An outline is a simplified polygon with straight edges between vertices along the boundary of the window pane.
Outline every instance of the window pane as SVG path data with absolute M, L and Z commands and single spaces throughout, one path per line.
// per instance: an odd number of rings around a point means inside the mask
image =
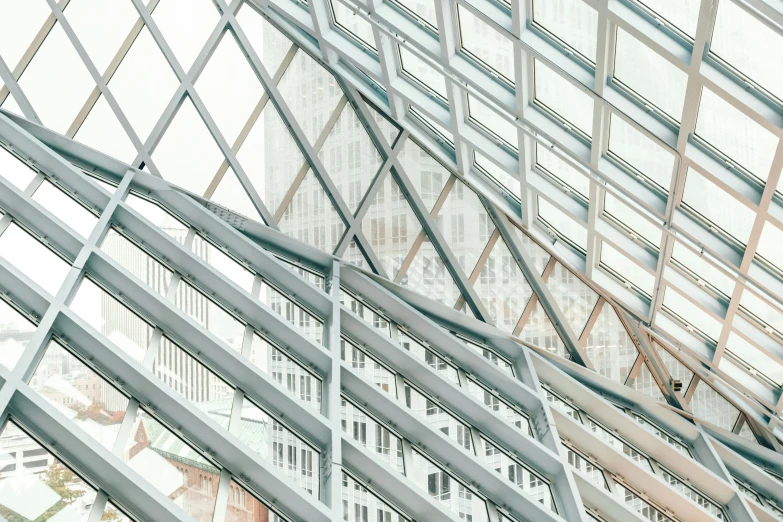
M 556 302 L 564 314 L 567 321 L 576 335 L 580 335 L 598 300 L 598 295 L 572 272 L 558 262 L 546 283 Z
M 575 220 L 553 205 L 543 198 L 539 196 L 537 199 L 538 205 L 538 216 L 542 219 L 556 231 L 561 234 L 583 250 L 587 251 L 587 230 Z
M 682 200 L 685 204 L 741 242 L 746 243 L 750 234 L 755 218 L 755 212 L 725 191 L 694 170 L 689 168 L 686 174 L 686 182 Z
M 341 420 L 342 430 L 385 463 L 392 470 L 399 473 L 404 473 L 402 440 L 376 421 L 369 415 L 344 397 L 341 400 L 342 411 Z
M 323 321 L 312 314 L 286 295 L 268 283 L 264 282 L 261 289 L 260 296 L 261 301 L 269 306 L 287 321 L 295 326 L 308 336 L 319 344 L 323 344 Z
M 399 46 L 402 72 L 407 74 L 445 99 L 448 99 L 445 80 L 444 76 L 415 54 L 403 46 Z
M 68 468 L 13 422 L 8 422 L 0 435 L 0 459 L 4 464 L 0 476 L 0 489 L 3 493 L 0 508 L 3 517 L 11 521 L 65 520 L 77 522 L 87 522 L 90 510 L 97 493 L 94 489 Z M 31 460 L 32 454 L 39 457 Z
M 504 450 L 495 445 L 482 436 L 484 451 L 484 459 L 487 465 L 508 479 L 536 501 L 543 505 L 546 510 L 557 512 L 552 492 L 548 483 L 538 475 L 533 473 L 531 469 L 520 463 L 517 459 L 513 458 Z
M 402 347 L 410 352 L 415 357 L 424 362 L 446 379 L 459 386 L 459 380 L 457 368 L 451 364 L 408 334 L 405 330 L 398 328 L 399 342 Z
M 107 254 L 133 275 L 158 293 L 165 296 L 169 284 L 173 275 L 171 271 L 122 234 L 112 227 L 107 234 L 101 245 L 101 251 Z
M 638 353 L 634 344 L 613 307 L 608 303 L 604 303 L 596 322 L 589 334 L 585 348 L 586 355 L 593 364 L 597 373 L 620 383 L 624 383 L 637 357 Z
M 549 174 L 555 177 L 561 182 L 567 185 L 585 198 L 589 198 L 589 186 L 590 182 L 589 178 L 551 152 L 546 148 L 537 143 L 535 149 L 536 165 L 544 170 Z
M 384 502 L 377 496 L 344 472 L 342 474 L 342 500 L 343 520 L 349 520 L 359 522 L 364 522 L 368 520 L 368 513 L 372 513 L 370 520 L 381 522 L 408 522 L 408 519 L 403 516 Z
M 368 354 L 349 341 L 341 337 L 341 359 L 350 365 L 351 369 L 360 375 L 372 382 L 381 389 L 393 397 L 397 397 L 395 374 L 369 356 Z
M 283 521 L 263 503 L 239 484 L 232 480 L 229 487 L 228 504 L 225 516 L 225 522 L 253 522 L 258 521 L 281 522 Z
M 138 362 L 143 360 L 153 328 L 114 297 L 97 285 L 91 280 L 85 277 L 82 281 L 76 294 L 70 305 L 71 309 L 91 326 L 103 334 L 112 342 Z
M 598 30 L 598 13 L 581 0 L 534 0 L 533 5 L 533 19 L 535 23 L 541 26 L 561 41 L 574 49 L 590 62 L 595 63 L 596 55 L 596 37 Z
M 245 328 L 245 325 L 231 315 L 215 302 L 193 286 L 185 281 L 181 281 L 177 288 L 175 299 L 175 305 L 181 310 L 232 348 L 237 351 L 241 350 Z
M 180 243 L 183 245 L 188 231 L 188 226 L 158 205 L 146 199 L 130 194 L 127 198 L 127 204 L 142 216 L 157 226 Z
M 644 211 L 640 209 L 635 210 L 610 194 L 605 194 L 604 205 L 604 211 L 618 221 L 620 225 L 624 225 L 628 227 L 633 234 L 648 241 L 657 248 L 659 247 L 662 235 L 662 230 L 639 214 Z M 663 224 L 656 219 L 659 224 Z
M 8 369 L 13 370 L 21 355 L 36 329 L 36 325 L 23 316 L 12 307 L 4 300 L 0 298 L 0 363 Z
M 779 269 L 783 269 L 783 232 L 770 222 L 766 222 L 763 227 L 757 248 L 757 254 L 763 257 Z
M 498 136 L 513 149 L 518 149 L 518 139 L 517 128 L 511 123 L 501 117 L 498 113 L 491 109 L 477 98 L 469 93 L 467 94 L 469 113 L 470 117 L 491 133 Z
M 592 135 L 593 105 L 593 99 L 543 63 L 536 59 L 534 64 L 535 82 L 535 98 L 545 106 L 589 137 Z
M 473 454 L 475 451 L 469 427 L 447 411 L 440 407 L 438 403 L 422 393 L 406 380 L 404 389 L 405 399 L 405 405 L 411 410 L 421 417 L 434 429 L 440 431 L 466 452 Z
M 656 343 L 654 345 L 655 349 L 662 361 L 672 379 L 681 381 L 683 387 L 682 389 L 684 393 L 689 386 L 694 376 L 693 372 L 689 369 L 670 353 L 665 349 Z
M 402 6 L 408 11 L 414 14 L 419 18 L 426 22 L 430 27 L 436 31 L 438 30 L 438 24 L 437 20 L 434 0 L 394 0 Z
M 173 500 L 189 515 L 210 520 L 214 510 L 219 480 L 220 470 L 198 453 L 185 442 L 140 407 L 132 428 L 131 434 L 122 456 L 123 461 L 156 489 Z
M 606 242 L 602 241 L 601 248 L 600 261 L 619 275 L 624 281 L 629 283 L 648 296 L 652 295 L 655 284 L 655 277 L 625 255 L 621 253 Z
M 722 326 L 720 322 L 708 313 L 699 308 L 677 291 L 671 287 L 667 287 L 664 296 L 664 306 L 676 314 L 686 322 L 699 330 L 705 335 L 714 341 L 719 338 Z
M 330 0 L 332 10 L 332 14 L 336 25 L 372 49 L 377 51 L 374 38 L 372 24 L 359 16 L 344 4 L 338 0 Z
M 434 299 L 442 304 L 453 307 L 461 294 L 451 274 L 428 236 L 425 238 L 400 284 L 430 298 Z
M 15 223 L 12 222 L 0 236 L 0 255 L 21 272 L 53 296 L 56 295 L 71 268 L 69 264 L 56 254 Z
M 699 8 L 701 0 L 684 0 L 676 2 L 672 2 L 669 0 L 638 0 L 640 3 L 645 5 L 664 18 L 691 38 L 695 37 Z
M 468 376 L 468 390 L 470 394 L 481 402 L 497 416 L 507 422 L 525 435 L 532 436 L 531 426 L 528 417 L 509 405 L 495 393 L 491 392 L 485 387 L 473 379 Z
M 188 71 L 205 43 L 209 34 L 213 30 L 219 19 L 219 15 L 212 2 L 205 0 L 163 0 L 154 10 L 153 17 L 183 69 Z M 182 12 L 187 12 L 187 24 L 182 23 Z
M 357 315 L 365 322 L 378 330 L 387 337 L 391 337 L 390 324 L 387 318 L 382 315 L 370 306 L 350 293 L 341 288 L 340 299 L 342 305 L 350 309 L 353 313 Z
M 30 382 L 30 386 L 45 399 L 107 449 L 112 449 L 124 417 L 129 399 L 62 346 L 57 340 L 51 340 Z
M 539 302 L 537 301 L 534 308 L 519 337 L 525 341 L 552 352 L 556 355 L 568 359 L 571 357 L 555 329 L 551 321 Z
M 703 381 L 699 381 L 690 403 L 691 408 L 695 416 L 726 430 L 732 431 L 740 412 L 720 394 Z
M 459 24 L 461 44 L 463 49 L 513 84 L 514 80 L 514 66 L 513 45 L 511 41 L 468 9 L 456 3 Z
M 451 174 L 445 167 L 410 138 L 404 142 L 403 147 L 397 158 L 405 171 L 413 186 L 418 192 L 427 210 L 431 211 L 442 191 Z
M 246 291 L 250 292 L 253 285 L 254 274 L 247 269 L 238 262 L 208 240 L 197 234 L 192 244 L 192 251 L 203 260 L 212 268 L 220 273 Z
M 674 163 L 674 156 L 635 128 L 620 117 L 612 115 L 610 121 L 609 150 L 655 183 L 665 191 L 669 191 Z
M 21 191 L 23 191 L 35 177 L 36 173 L 9 151 L 0 146 L 0 175 Z
M 783 383 L 783 366 L 768 355 L 734 332 L 731 332 L 727 342 L 727 350 L 742 360 L 743 362 L 752 367 L 751 374 L 758 372 L 762 374 L 771 380 L 779 386 Z
M 687 75 L 667 60 L 623 30 L 618 27 L 617 32 L 617 47 L 614 74 L 615 78 L 645 99 L 649 101 L 678 122 L 681 118 L 687 82 Z

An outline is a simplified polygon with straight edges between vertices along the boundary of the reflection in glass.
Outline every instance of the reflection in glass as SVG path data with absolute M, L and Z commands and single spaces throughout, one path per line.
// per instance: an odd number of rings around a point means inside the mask
M 30 381 L 30 387 L 107 449 L 112 449 L 128 405 L 128 398 L 67 350 L 54 338 L 49 344 Z
M 59 520 L 78 522 L 87 522 L 97 492 L 89 485 L 14 423 L 8 422 L 0 435 L 0 460 L 3 464 L 0 474 L 0 517 L 11 522 Z

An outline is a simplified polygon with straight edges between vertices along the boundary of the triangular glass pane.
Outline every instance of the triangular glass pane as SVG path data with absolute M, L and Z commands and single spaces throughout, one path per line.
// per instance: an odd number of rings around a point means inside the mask
M 451 174 L 447 169 L 411 139 L 407 139 L 403 145 L 403 149 L 399 153 L 398 158 L 405 172 L 424 203 L 428 211 L 431 211 Z
M 344 232 L 345 225 L 323 187 L 311 170 L 309 170 L 293 198 L 280 219 L 279 225 L 282 232 L 303 242 L 329 253 L 333 252 Z
M 248 4 L 243 3 L 236 17 L 245 35 L 261 60 L 269 75 L 274 77 L 283 59 L 292 46 L 291 40 L 278 30 Z
M 456 179 L 443 205 L 436 216 L 435 221 L 447 243 L 456 257 L 461 268 L 467 275 L 471 274 L 489 239 L 495 230 L 495 226 L 486 209 L 476 194 L 460 180 Z
M 598 294 L 591 289 L 561 263 L 557 263 L 547 281 L 547 285 L 557 304 L 564 314 L 575 335 L 580 336 L 598 300 Z
M 366 102 L 366 106 L 368 109 L 370 114 L 378 125 L 381 131 L 388 142 L 389 146 L 393 146 L 394 143 L 399 135 L 400 131 L 392 122 L 379 112 L 368 102 Z
M 567 351 L 564 344 L 557 333 L 550 319 L 538 300 L 520 335 L 521 339 L 551 352 L 560 357 L 570 359 L 571 355 Z
M 13 521 L 20 520 L 79 520 L 78 514 L 71 505 L 74 499 L 78 498 L 79 502 L 88 505 L 92 505 L 97 494 L 95 490 L 13 422 L 8 422 L 0 435 L 0 459 L 6 463 L 3 468 L 14 470 L 9 473 L 5 472 L 0 479 L 0 489 L 3 493 L 0 503 L 0 510 L 5 518 Z M 65 500 L 66 495 L 72 497 L 71 503 Z M 22 455 L 28 458 L 22 461 Z M 32 456 L 38 456 L 34 461 Z
M 690 402 L 691 410 L 696 417 L 729 431 L 732 430 L 740 414 L 739 410 L 718 392 L 704 381 L 700 380 L 696 385 L 696 388 Z
M 523 248 L 532 261 L 539 274 L 543 274 L 545 268 L 551 257 L 545 250 L 529 237 L 526 233 L 515 227 L 513 229 Z
M 481 270 L 479 277 L 474 284 L 474 288 L 491 317 L 497 327 L 509 333 L 513 332 L 526 305 L 533 293 L 531 288 L 502 238 L 499 238 L 494 246 Z
M 93 80 L 60 24 L 55 24 L 19 80 L 19 85 L 44 125 L 57 132 L 64 134 L 71 125 L 95 86 Z
M 64 11 L 65 16 L 82 45 L 99 73 L 104 73 L 139 17 L 131 2 L 106 2 L 99 0 L 81 0 L 68 3 Z
M 392 175 L 388 174 L 373 198 L 371 205 L 362 221 L 362 230 L 375 254 L 380 260 L 385 272 L 391 279 L 395 278 L 407 255 L 422 229 L 421 225 L 402 191 Z
M 153 129 L 176 90 L 179 82 L 146 26 L 138 36 L 108 84 L 116 100 L 141 140 L 145 141 Z
M 294 117 L 301 127 L 308 141 L 312 144 L 317 140 L 343 93 L 337 84 L 336 79 L 306 53 L 300 49 L 296 54 L 286 71 L 278 86 L 280 92 Z
M 628 383 L 628 386 L 647 395 L 662 404 L 666 404 L 666 399 L 646 363 L 643 363 L 637 376 L 632 382 Z
M 605 303 L 589 335 L 584 349 L 587 357 L 592 362 L 596 372 L 610 379 L 624 384 L 638 355 L 638 351 L 612 305 Z
M 164 179 L 188 190 L 200 196 L 204 194 L 215 175 L 224 157 L 190 99 L 186 97 L 152 156 Z
M 237 154 L 237 158 L 257 192 L 273 215 L 277 212 L 279 205 L 295 180 L 297 175 L 305 164 L 305 158 L 273 104 L 268 101 Z
M 228 168 L 215 191 L 210 199 L 215 202 L 243 215 L 260 222 L 264 222 L 232 168 Z
M 84 144 L 112 157 L 128 163 L 132 162 L 137 153 L 136 149 L 115 115 L 102 95 L 98 99 L 85 120 L 76 133 L 74 139 Z
M 347 251 L 344 257 L 349 263 L 354 265 L 360 268 L 369 269 L 369 264 L 360 248 L 358 246 L 355 239 L 352 239 L 349 246 Z
M 346 104 L 317 155 L 326 168 L 333 181 L 352 213 L 354 213 L 382 163 L 382 159 L 350 104 Z
M 0 53 L 9 69 L 13 71 L 21 59 L 47 19 L 52 13 L 45 1 L 24 1 L 26 2 L 3 3 L 2 12 L 0 19 Z
M 445 264 L 429 238 L 426 236 L 411 264 L 400 283 L 400 285 L 408 288 L 440 303 L 450 307 L 454 306 L 461 293 Z
M 181 66 L 187 72 L 202 49 L 209 35 L 214 29 L 220 18 L 214 4 L 208 0 L 162 0 L 153 11 L 153 18 Z M 183 13 L 187 13 L 184 19 Z
M 739 432 L 738 435 L 742 438 L 749 441 L 755 443 L 759 443 L 755 435 L 749 425 L 747 418 L 745 418 L 742 427 Z
M 264 90 L 236 42 L 232 32 L 228 31 L 223 37 L 198 78 L 195 88 L 228 144 L 233 144 L 254 108 L 264 94 Z
M 683 394 L 686 392 L 694 376 L 693 372 L 689 369 L 670 353 L 658 344 L 654 342 L 654 347 L 667 370 L 670 376 L 674 380 L 680 380 L 682 383 L 682 390 Z

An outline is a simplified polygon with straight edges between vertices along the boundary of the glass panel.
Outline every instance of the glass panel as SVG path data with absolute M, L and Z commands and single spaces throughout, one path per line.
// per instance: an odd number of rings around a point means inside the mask
M 667 60 L 620 28 L 617 28 L 617 47 L 615 59 L 614 77 L 633 91 L 653 104 L 675 120 L 679 122 L 682 113 L 687 81 L 687 75 Z
M 130 518 L 109 502 L 107 504 L 101 519 L 102 522 L 134 522 Z
M 253 191 L 254 187 L 250 186 L 246 187 L 240 182 L 233 168 L 229 167 L 224 173 L 210 199 L 212 201 L 228 208 L 235 212 L 261 223 L 265 223 L 248 193 Z
M 400 44 L 399 49 L 402 72 L 410 76 L 445 99 L 449 98 L 446 92 L 446 84 L 444 76 L 415 54 Z
M 485 522 L 489 520 L 484 500 L 471 491 L 423 454 L 413 448 L 413 461 L 408 472 L 408 476 L 414 484 L 426 492 L 446 509 L 457 515 L 460 519 L 471 520 L 475 522 Z
M 536 301 L 535 306 L 520 335 L 521 339 L 534 345 L 552 352 L 556 355 L 567 359 L 571 358 L 545 311 L 541 306 L 540 302 Z
M 469 93 L 467 95 L 469 112 L 469 116 L 477 122 L 489 132 L 500 137 L 506 143 L 514 149 L 518 149 L 518 135 L 516 126 L 503 118 L 496 112 L 477 98 Z
M 458 339 L 464 342 L 467 346 L 469 348 L 483 357 L 499 368 L 502 372 L 512 376 L 514 375 L 513 367 L 511 363 L 503 357 L 498 354 L 487 346 L 470 340 L 462 336 L 458 336 Z
M 460 41 L 462 48 L 496 73 L 500 74 L 509 82 L 514 83 L 514 55 L 512 42 L 497 30 L 477 16 L 469 9 L 457 3 L 457 11 L 460 34 Z
M 715 24 L 710 45 L 710 52 L 715 54 L 779 98 L 783 98 L 783 89 L 780 84 L 780 77 L 767 64 L 772 63 L 780 63 L 783 58 L 783 42 L 781 36 L 732 1 L 727 0 L 719 3 Z M 736 41 L 744 42 L 742 46 L 732 45 Z
M 544 147 L 537 143 L 535 147 L 536 159 L 536 165 L 574 190 L 585 198 L 589 198 L 589 190 L 590 180 L 582 173 L 561 159 Z
M 720 521 L 727 519 L 721 507 L 710 499 L 698 491 L 668 470 L 662 467 L 661 472 L 663 480 L 682 496 L 691 500 L 697 504 Z
M 475 290 L 496 325 L 504 331 L 511 333 L 515 330 L 524 309 L 533 293 L 531 288 L 503 239 L 498 238 L 483 267 L 474 285 Z
M 620 383 L 624 383 L 638 355 L 638 351 L 617 314 L 613 306 L 605 302 L 596 321 L 589 334 L 585 346 L 585 353 L 594 366 L 597 373 Z
M 490 410 L 523 433 L 532 437 L 532 429 L 528 417 L 512 407 L 495 393 L 491 392 L 486 388 L 472 378 L 468 377 L 468 392 L 474 397 L 481 402 Z
M 132 163 L 137 153 L 137 149 L 126 133 L 120 122 L 103 95 L 101 95 L 96 102 L 74 136 L 74 139 L 103 153 L 127 163 Z
M 685 204 L 741 242 L 746 243 L 750 234 L 755 218 L 755 212 L 746 206 L 693 169 L 689 168 L 686 175 L 686 182 L 682 200 Z
M 766 181 L 768 176 L 777 143 L 776 137 L 726 101 L 708 89 L 703 87 L 696 127 L 696 134 L 729 158 L 743 167 L 762 181 Z
M 427 210 L 431 211 L 442 191 L 451 174 L 445 167 L 417 144 L 410 138 L 404 142 L 403 147 L 397 158 L 405 171 L 413 186 L 418 192 Z
M 664 296 L 664 306 L 676 314 L 683 320 L 700 331 L 715 342 L 720 335 L 722 325 L 719 321 L 687 299 L 680 293 L 671 287 L 667 287 Z
M 779 386 L 783 384 L 783 366 L 771 357 L 753 345 L 735 332 L 730 332 L 726 349 L 752 368 L 749 372 L 753 375 L 757 372 L 762 374 L 771 380 Z
M 578 409 L 569 402 L 563 399 L 545 386 L 543 387 L 546 394 L 547 401 L 554 407 L 577 422 L 582 424 Z
M 67 8 L 64 12 L 74 32 L 85 49 L 98 72 L 103 73 L 112 60 L 137 19 L 138 15 L 132 4 L 123 2 L 110 7 L 107 3 L 97 0 L 80 0 L 67 3 Z
M 402 329 L 398 329 L 399 342 L 402 347 L 410 352 L 414 356 L 428 365 L 446 379 L 459 386 L 459 380 L 457 368 L 442 358 L 409 335 Z
M 592 135 L 593 105 L 593 99 L 543 63 L 536 59 L 534 63 L 535 83 L 535 98 L 548 108 L 589 137 Z
M 668 193 L 674 166 L 675 157 L 661 146 L 628 123 L 622 118 L 612 114 L 610 120 L 609 151 L 615 154 L 622 160 L 637 170 Z
M 129 399 L 67 350 L 56 340 L 52 339 L 49 344 L 30 381 L 30 386 L 52 405 L 107 449 L 112 449 L 124 418 Z
M 296 327 L 319 344 L 323 344 L 323 332 L 324 326 L 322 320 L 316 317 L 294 301 L 271 285 L 265 282 L 263 283 L 260 293 L 260 297 L 261 301 L 271 307 L 274 311 Z
M 53 520 L 80 522 L 87 522 L 91 507 L 97 494 L 95 490 L 13 422 L 8 422 L 0 435 L 0 461 L 4 461 L 4 466 L 0 472 L 0 491 L 2 495 L 0 502 L 0 516 L 10 521 L 42 521 Z
M 314 145 L 325 125 L 343 94 L 334 77 L 302 50 L 300 49 L 293 58 L 278 86 L 279 90 L 289 109 L 296 119 L 309 142 Z
M 318 157 L 324 165 L 351 212 L 355 213 L 361 201 L 382 163 L 382 159 L 350 104 L 346 104 L 325 142 L 318 153 Z
M 538 195 L 537 199 L 538 207 L 538 216 L 546 222 L 551 227 L 583 250 L 587 251 L 587 231 L 582 225 L 549 202 Z
M 333 252 L 345 230 L 345 225 L 323 187 L 312 171 L 308 170 L 297 191 L 279 221 L 280 230 L 284 233 L 327 253 Z
M 741 309 L 743 308 L 747 311 L 756 316 L 765 326 L 769 326 L 779 332 L 783 332 L 783 315 L 776 309 L 771 306 L 764 300 L 763 300 L 748 290 L 744 290 L 741 295 L 740 302 Z
M 433 429 L 441 431 L 445 436 L 453 441 L 462 449 L 470 453 L 474 453 L 472 439 L 469 427 L 445 410 L 436 402 L 427 396 L 420 392 L 408 382 L 406 380 L 404 390 L 406 406 L 425 420 Z
M 452 307 L 461 295 L 460 291 L 451 275 L 429 237 L 425 238 L 400 284 L 447 306 Z
M 675 522 L 666 516 L 658 509 L 649 503 L 633 491 L 629 489 L 619 482 L 615 481 L 615 492 L 624 502 L 629 509 L 638 513 L 644 518 L 657 522 Z
M 313 409 L 320 412 L 322 397 L 322 381 L 304 368 L 301 364 L 290 357 L 283 351 L 256 333 L 254 333 L 248 359 L 263 372 L 269 374 L 275 380 Z
M 360 268 L 371 271 L 369 264 L 362 251 L 357 244 L 355 238 L 352 239 L 346 252 L 343 257 L 344 260 L 353 265 Z
M 640 368 L 639 373 L 633 381 L 627 384 L 632 388 L 650 397 L 661 404 L 668 404 L 663 394 L 646 363 L 643 363 Z
M 783 269 L 783 232 L 769 221 L 764 224 L 757 248 L 757 254 L 763 257 L 772 264 L 779 269 Z
M 196 82 L 195 87 L 204 104 L 227 142 L 233 144 L 254 108 L 264 94 L 264 90 L 237 43 L 231 31 L 226 31 Z M 230 93 L 226 91 L 226 85 L 230 85 Z
M 557 263 L 546 283 L 555 300 L 575 334 L 580 335 L 598 300 L 599 296 L 561 263 Z
M 46 20 L 52 13 L 46 2 L 26 2 L 18 4 L 14 2 L 4 2 L 0 10 L 0 52 L 8 68 L 13 71 Z
M 341 337 L 341 359 L 350 363 L 351 368 L 357 373 L 361 375 L 389 394 L 393 397 L 397 397 L 395 373 L 393 373 L 351 342 Z
M 33 194 L 32 199 L 37 202 L 76 232 L 84 238 L 88 238 L 98 220 L 95 214 L 92 213 L 74 199 L 48 181 L 46 179 Z
M 173 274 L 170 270 L 148 254 L 133 242 L 112 227 L 106 235 L 101 245 L 100 249 L 133 275 L 161 295 L 165 295 Z
M 391 337 L 390 323 L 387 318 L 379 313 L 365 302 L 357 298 L 350 293 L 341 288 L 340 299 L 342 304 L 348 308 L 366 323 L 378 330 L 387 337 Z
M 579 472 L 589 480 L 593 484 L 599 488 L 608 490 L 609 488 L 605 479 L 603 469 L 573 450 L 567 446 L 565 446 L 568 462 L 571 467 Z
M 159 49 L 148 29 L 145 26 L 139 34 L 108 84 L 120 107 L 140 139 L 144 142 L 150 134 L 167 105 L 171 100 L 179 83 L 163 54 Z
M 237 158 L 253 186 L 272 214 L 276 213 L 284 197 L 288 192 L 305 163 L 305 158 L 273 104 L 268 101 L 237 153 Z M 274 154 L 267 154 L 267 151 L 274 151 Z
M 23 274 L 53 296 L 57 293 L 72 266 L 15 223 L 13 221 L 0 236 L 0 255 L 13 266 Z
M 595 63 L 596 55 L 596 35 L 598 31 L 598 13 L 581 0 L 534 0 L 533 5 L 533 21 L 562 42 L 574 49 L 590 62 Z
M 188 71 L 217 23 L 220 17 L 212 2 L 205 0 L 164 0 L 153 10 L 153 18 L 183 69 Z M 187 24 L 183 24 L 182 12 L 187 12 Z
M 349 475 L 344 472 L 342 474 L 342 500 L 343 520 L 349 520 L 360 521 L 371 520 L 381 522 L 407 522 L 409 520 L 394 510 L 377 496 L 368 490 Z M 368 518 L 368 512 L 371 518 Z
M 274 76 L 286 54 L 292 46 L 291 40 L 278 30 L 249 5 L 243 3 L 236 16 L 238 22 L 254 50 L 261 59 L 263 64 L 270 76 Z
M 252 494 L 232 479 L 230 483 L 227 509 L 225 516 L 225 522 L 253 522 L 258 521 L 283 522 L 283 519 L 270 510 L 265 504 L 260 501 Z
M 60 24 L 55 24 L 18 81 L 19 85 L 42 122 L 46 127 L 63 134 L 67 131 L 95 86 L 93 80 Z
M 520 182 L 518 178 L 509 174 L 506 170 L 499 167 L 478 152 L 474 150 L 474 163 L 483 173 L 487 175 L 489 179 L 498 185 L 503 190 L 516 199 L 520 200 Z
M 233 396 L 234 389 L 227 384 L 204 365 L 164 335 L 159 345 L 153 362 L 151 371 L 160 379 L 187 400 L 196 404 L 205 409 L 211 416 L 221 410 L 228 410 L 230 416 L 230 401 Z M 226 415 L 223 422 L 218 422 L 228 429 L 228 419 Z
M 32 182 L 36 175 L 35 171 L 31 170 L 28 166 L 9 151 L 0 146 L 0 176 L 22 191 Z
M 435 219 L 436 224 L 457 259 L 460 266 L 467 275 L 471 274 L 488 241 L 495 229 L 494 223 L 476 193 L 459 180 L 455 180 L 453 187 L 438 213 Z
M 409 106 L 409 114 L 420 121 L 425 129 L 435 133 L 435 137 L 442 145 L 444 140 L 449 144 L 452 149 L 454 148 L 454 141 L 453 134 L 444 127 L 436 120 L 417 110 L 414 106 Z
M 601 262 L 617 273 L 626 282 L 631 284 L 648 296 L 652 295 L 655 285 L 655 276 L 646 271 L 641 267 L 630 259 L 616 250 L 606 242 L 602 241 L 600 258 Z
M 224 158 L 213 137 L 189 97 L 184 100 L 152 155 L 153 160 L 166 180 L 200 196 L 206 192 Z
M 535 500 L 543 505 L 546 510 L 557 512 L 552 492 L 548 483 L 526 466 L 522 464 L 485 438 L 481 436 L 484 446 L 484 458 L 486 463 L 496 471 L 507 478 Z
M 269 461 L 302 488 L 317 498 L 319 494 L 319 483 L 320 473 L 319 469 L 320 457 L 319 453 L 306 443 L 298 436 L 254 404 L 245 397 L 243 401 L 239 426 L 237 433 L 238 438 L 263 459 Z M 271 425 L 271 446 L 269 440 L 269 431 Z
M 73 311 L 91 326 L 100 332 L 118 347 L 140 363 L 144 358 L 153 327 L 86 276 L 82 280 L 70 306 Z
M 341 401 L 342 412 L 341 419 L 342 430 L 375 455 L 394 471 L 404 475 L 402 440 L 380 424 L 372 417 L 343 397 Z
M 220 471 L 179 437 L 139 407 L 132 429 L 131 434 L 122 456 L 123 461 L 156 489 L 173 500 L 188 514 L 195 517 L 211 519 L 214 511 L 219 479 Z
M 337 26 L 338 26 L 373 50 L 377 51 L 371 23 L 359 16 L 344 4 L 338 0 L 330 0 L 333 18 Z
M 176 290 L 174 305 L 220 339 L 224 341 L 228 346 L 237 351 L 241 350 L 245 328 L 244 324 L 235 318 L 214 301 L 185 281 L 181 281 Z
M 617 436 L 611 431 L 600 424 L 589 416 L 587 416 L 587 423 L 589 430 L 593 432 L 597 437 L 609 446 L 622 453 L 635 462 L 650 473 L 654 473 L 653 469 L 647 456 L 641 453 L 622 439 Z
M 526 252 L 539 274 L 543 274 L 545 268 L 551 257 L 544 249 L 524 232 L 518 228 L 514 228 L 515 233 L 525 252 Z
M 733 428 L 739 416 L 740 411 L 704 381 L 698 381 L 696 388 L 690 403 L 691 408 L 695 416 L 726 430 L 731 431 Z
M 632 411 L 630 414 L 645 430 L 655 435 L 665 441 L 669 445 L 681 453 L 689 457 L 692 457 L 689 447 L 676 438 L 660 428 L 642 416 Z
M 250 292 L 253 286 L 254 274 L 218 247 L 205 238 L 200 235 L 196 235 L 192 243 L 192 250 L 195 254 L 206 262 L 209 266 L 246 291 Z
M 645 5 L 660 15 L 691 38 L 695 37 L 699 11 L 701 0 L 684 0 L 680 2 L 671 2 L 668 0 L 637 0 L 641 3 Z
M 400 133 L 400 131 L 397 126 L 374 108 L 374 106 L 364 100 L 369 113 L 378 125 L 389 146 L 392 146 L 395 142 Z
M 188 229 L 187 225 L 155 203 L 132 194 L 127 197 L 127 204 L 142 216 L 160 228 L 178 242 L 184 244 Z
M 662 235 L 662 231 L 632 208 L 610 194 L 606 193 L 604 200 L 604 211 L 616 219 L 619 223 L 628 227 L 632 234 L 645 239 L 657 248 L 660 244 Z M 656 219 L 656 223 L 663 224 Z M 638 211 L 644 212 L 640 208 Z
M 693 372 L 689 369 L 665 349 L 656 343 L 654 343 L 654 347 L 672 379 L 681 381 L 683 394 L 687 390 L 694 376 Z
M 0 298 L 0 363 L 8 369 L 13 371 L 26 346 L 32 337 L 36 327 L 31 321 L 18 312 L 5 301 Z

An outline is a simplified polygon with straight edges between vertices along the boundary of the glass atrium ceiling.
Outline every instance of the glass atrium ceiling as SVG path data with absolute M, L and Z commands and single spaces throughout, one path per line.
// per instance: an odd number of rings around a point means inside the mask
M 772 0 L 531 0 L 382 0 L 214 0 L 0 0 L 0 112 L 89 172 L 101 176 L 98 159 L 69 152 L 73 146 L 30 124 L 35 123 L 181 188 L 205 206 L 257 240 L 269 228 L 294 238 L 281 248 L 289 253 L 302 243 L 380 276 L 383 286 L 420 310 L 431 306 L 421 295 L 442 304 L 431 314 L 452 323 L 466 314 L 570 367 L 585 366 L 615 385 L 630 389 L 758 447 L 781 451 L 783 406 L 783 192 L 779 182 L 783 160 L 783 72 L 783 9 Z M 79 246 L 101 228 L 98 200 L 50 173 L 21 170 L 14 144 L 0 149 L 0 177 L 69 231 L 61 246 L 40 241 L 49 235 L 15 208 L 14 196 L 0 197 L 0 263 L 23 273 L 53 297 L 65 287 Z M 133 207 L 246 292 L 266 294 L 271 307 L 305 329 L 314 344 L 327 346 L 328 315 L 291 295 L 283 284 L 237 265 L 222 247 L 192 237 L 199 229 L 143 199 L 128 197 L 122 208 Z M 187 303 L 208 303 L 214 296 L 167 264 L 167 255 L 144 253 L 145 240 L 113 224 L 100 249 L 136 276 L 126 252 L 155 265 L 147 284 L 234 350 L 266 341 L 217 304 L 204 318 Z M 83 283 L 70 306 L 93 313 L 96 301 L 124 307 L 98 279 Z M 386 325 L 392 338 L 404 332 L 358 294 L 342 303 L 375 327 Z M 236 389 L 221 374 L 192 359 L 227 412 Z M 10 298 L 0 300 L 0 326 L 32 332 Z M 191 361 L 176 339 L 162 338 L 160 350 L 173 360 Z M 141 363 L 150 338 L 131 338 L 119 343 Z M 18 346 L 2 356 L 5 368 L 29 363 Z M 468 344 L 512 373 L 514 364 L 495 352 Z M 291 359 L 293 381 L 304 383 L 309 371 Z M 435 365 L 424 343 L 421 354 L 432 367 L 447 372 L 448 360 Z M 100 177 L 113 192 L 123 173 Z M 355 360 L 369 358 L 359 343 L 350 349 Z M 174 388 L 195 403 L 200 391 Z M 156 423 L 139 408 L 138 425 Z M 321 410 L 321 387 L 308 398 Z M 306 490 L 320 481 L 296 477 Z M 128 310 L 128 321 L 150 328 Z M 422 467 L 433 459 L 413 452 Z M 300 253 L 303 266 L 319 265 Z M 412 397 L 410 384 L 394 384 Z M 323 291 L 325 278 L 310 275 Z M 463 382 L 455 365 L 452 382 Z

